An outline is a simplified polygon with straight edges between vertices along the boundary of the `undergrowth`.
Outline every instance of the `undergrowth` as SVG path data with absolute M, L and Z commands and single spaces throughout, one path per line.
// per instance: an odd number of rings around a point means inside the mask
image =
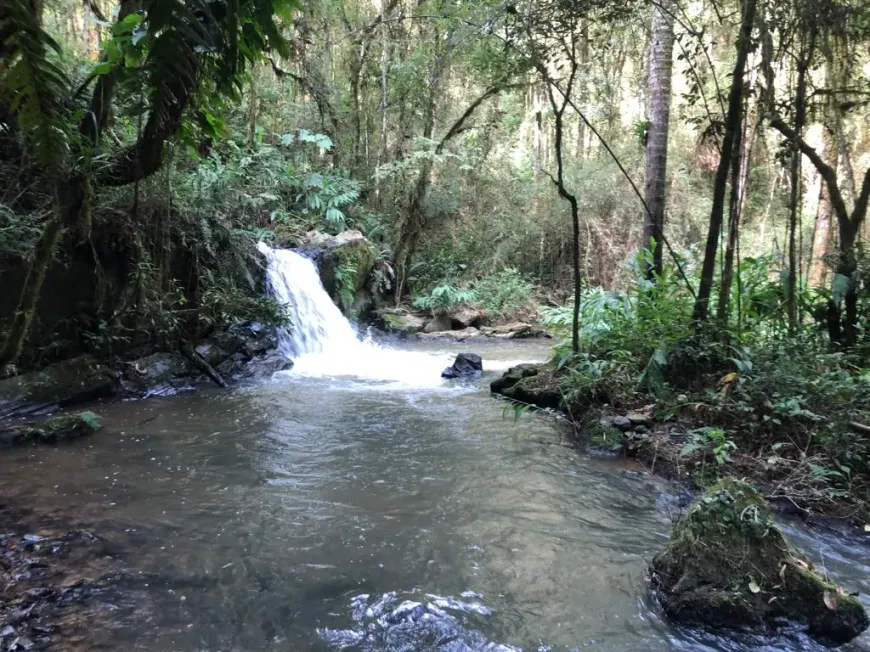
M 581 303 L 581 353 L 572 355 L 569 345 L 571 307 L 543 308 L 545 325 L 565 337 L 556 348 L 557 372 L 566 401 L 575 415 L 605 404 L 623 411 L 653 406 L 656 425 L 639 439 L 659 461 L 665 461 L 703 487 L 728 474 L 747 475 L 767 488 L 768 496 L 792 502 L 801 508 L 867 516 L 870 499 L 870 428 L 863 424 L 870 424 L 870 374 L 861 350 L 846 352 L 833 348 L 810 319 L 791 337 L 781 319 L 782 282 L 770 273 L 768 261 L 751 259 L 743 262 L 742 276 L 746 281 L 732 299 L 742 310 L 732 321 L 696 331 L 689 327 L 693 299 L 682 280 L 669 271 L 654 282 L 646 281 L 635 266 L 635 280 L 624 294 L 618 295 L 595 289 L 586 292 Z M 803 297 L 805 312 L 810 315 L 815 297 L 808 293 Z

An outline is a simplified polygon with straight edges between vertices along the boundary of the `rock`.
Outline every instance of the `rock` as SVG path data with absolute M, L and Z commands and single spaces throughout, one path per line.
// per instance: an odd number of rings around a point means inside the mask
M 641 425 L 649 427 L 652 423 L 652 418 L 649 414 L 637 412 L 629 412 L 626 416 L 633 426 L 637 426 Z
M 645 434 L 649 431 L 648 430 L 647 426 L 641 424 L 634 426 L 633 431 L 634 432 L 640 434 Z
M 413 313 L 403 309 L 384 309 L 378 312 L 379 321 L 385 330 L 389 332 L 410 335 L 422 332 L 426 324 L 426 320 L 422 315 Z
M 440 331 L 429 333 L 422 332 L 417 334 L 417 338 L 425 340 L 451 340 L 460 342 L 469 339 L 477 338 L 482 336 L 481 332 L 475 328 L 471 327 L 460 331 Z
M 55 416 L 38 423 L 9 427 L 0 434 L 0 443 L 7 444 L 31 444 L 54 443 L 76 439 L 95 433 L 102 427 L 100 417 L 92 412 L 85 411 L 81 413 Z
M 445 314 L 436 314 L 425 326 L 422 332 L 429 334 L 448 331 L 452 331 L 452 322 L 450 317 Z
M 651 586 L 670 619 L 686 624 L 735 629 L 751 626 L 774 630 L 783 620 L 799 623 L 814 638 L 825 644 L 838 645 L 853 639 L 869 627 L 870 621 L 860 602 L 816 571 L 807 559 L 791 548 L 772 519 L 769 508 L 757 491 L 745 482 L 729 478 L 718 482 L 695 501 L 675 527 L 670 541 L 654 558 L 651 565 Z
M 123 373 L 122 386 L 127 393 L 136 396 L 165 395 L 174 393 L 181 389 L 189 388 L 198 372 L 187 358 L 179 354 L 163 352 L 158 352 L 127 363 Z
M 0 381 L 0 418 L 19 416 L 65 407 L 88 401 L 113 395 L 115 388 L 114 374 L 109 368 L 88 355 L 84 355 L 71 359 L 53 364 L 41 370 L 17 376 Z
M 543 374 L 538 367 L 533 365 L 523 364 L 511 368 L 499 379 L 492 382 L 490 386 L 492 392 L 506 397 L 512 400 L 547 409 L 561 409 L 563 404 L 560 383 L 551 370 L 547 369 Z
M 441 375 L 445 378 L 476 377 L 480 375 L 483 369 L 481 356 L 473 353 L 459 353 L 452 366 L 445 369 Z
M 529 324 L 517 322 L 493 326 L 485 326 L 481 327 L 481 331 L 487 336 L 500 339 L 512 339 L 542 337 L 549 337 L 549 333 L 535 326 Z
M 468 307 L 464 307 L 453 311 L 450 315 L 451 327 L 458 330 L 473 327 L 480 327 L 483 319 L 483 315 L 482 311 Z
M 512 387 L 524 378 L 534 376 L 538 374 L 539 370 L 537 366 L 533 364 L 521 364 L 510 368 L 499 378 L 490 383 L 491 392 L 500 394 L 506 389 Z
M 311 256 L 317 264 L 324 287 L 335 303 L 346 313 L 363 314 L 371 309 L 374 297 L 367 286 L 376 260 L 376 251 L 371 242 L 358 230 L 347 230 L 335 236 L 315 231 L 306 234 L 299 247 L 305 253 Z
M 229 354 L 217 344 L 209 342 L 204 342 L 195 347 L 196 353 L 200 355 L 208 364 L 215 367 L 228 358 Z
M 287 370 L 292 368 L 293 362 L 277 351 L 272 351 L 264 356 L 251 360 L 244 365 L 236 376 L 242 378 L 267 377 L 279 371 Z
M 624 416 L 619 415 L 613 417 L 611 421 L 612 425 L 622 431 L 625 432 L 632 430 L 633 425 L 630 419 Z

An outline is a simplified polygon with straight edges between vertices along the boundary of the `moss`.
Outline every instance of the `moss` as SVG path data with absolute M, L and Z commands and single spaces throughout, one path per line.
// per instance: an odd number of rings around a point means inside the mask
M 758 491 L 743 481 L 727 478 L 718 482 L 695 501 L 675 528 L 671 540 L 654 558 L 651 566 L 653 586 L 668 616 L 678 621 L 716 627 L 739 628 L 750 626 L 773 627 L 782 619 L 802 623 L 811 635 L 824 642 L 840 644 L 852 639 L 869 626 L 867 616 L 859 601 L 820 575 L 806 558 L 791 548 L 772 519 L 769 508 Z
M 563 408 L 563 399 L 559 381 L 555 376 L 552 368 L 548 366 L 538 367 L 534 365 L 525 364 L 510 368 L 501 378 L 491 382 L 491 391 L 516 401 L 543 408 L 558 409 Z
M 24 426 L 17 431 L 15 438 L 15 443 L 53 443 L 75 439 L 95 433 L 101 428 L 101 418 L 93 412 L 86 411 L 78 414 L 63 415 L 49 418 L 39 424 Z

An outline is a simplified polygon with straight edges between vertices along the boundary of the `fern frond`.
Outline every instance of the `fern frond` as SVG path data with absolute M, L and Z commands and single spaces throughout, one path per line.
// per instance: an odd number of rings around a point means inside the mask
M 63 98 L 69 90 L 69 80 L 60 66 L 51 59 L 51 53 L 60 51 L 58 44 L 45 32 L 32 10 L 29 0 L 4 0 L 0 5 L 0 101 L 15 117 L 29 149 L 33 151 L 41 164 L 50 170 L 58 171 L 68 158 L 70 126 L 63 113 Z

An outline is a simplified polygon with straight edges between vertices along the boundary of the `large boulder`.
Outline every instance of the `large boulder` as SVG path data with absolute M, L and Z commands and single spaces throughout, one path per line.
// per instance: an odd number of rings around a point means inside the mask
M 784 621 L 801 624 L 810 635 L 825 644 L 838 645 L 853 639 L 866 629 L 870 623 L 863 607 L 855 597 L 817 572 L 805 557 L 791 548 L 772 519 L 769 508 L 758 492 L 745 482 L 729 478 L 719 482 L 696 500 L 677 524 L 669 542 L 654 558 L 651 564 L 651 586 L 669 618 L 678 622 L 715 628 L 744 629 L 748 627 L 776 628 Z
M 299 249 L 311 256 L 316 262 L 324 288 L 336 304 L 346 313 L 362 314 L 370 311 L 373 307 L 374 297 L 369 284 L 376 258 L 376 250 L 370 241 L 358 230 L 347 230 L 335 236 L 316 231 L 308 232 L 299 245 Z
M 417 337 L 422 340 L 429 341 L 447 340 L 460 342 L 476 338 L 482 337 L 481 331 L 473 327 L 455 331 L 449 330 L 445 331 L 425 332 L 418 333 Z
M 122 387 L 127 394 L 135 396 L 167 395 L 192 386 L 197 370 L 189 359 L 179 354 L 163 352 L 158 352 L 127 363 L 123 371 Z
M 452 330 L 452 321 L 449 315 L 445 314 L 435 314 L 432 318 L 424 327 L 423 332 L 428 334 L 435 333 L 444 332 Z
M 378 311 L 379 324 L 388 332 L 396 333 L 404 335 L 410 335 L 422 332 L 426 324 L 426 320 L 424 316 L 409 311 L 405 309 L 398 308 L 388 309 Z
M 44 369 L 13 377 L 0 381 L 0 418 L 11 417 L 47 411 L 113 395 L 115 388 L 114 374 L 109 368 L 88 355 L 83 355 L 72 359 L 52 364 Z
M 490 386 L 492 392 L 503 396 L 511 400 L 546 409 L 560 409 L 564 406 L 559 381 L 550 369 L 542 369 L 535 365 L 529 364 L 522 364 L 511 368 L 499 378 L 493 381 Z
M 551 337 L 547 332 L 536 326 L 527 323 L 519 322 L 513 322 L 492 326 L 482 326 L 481 330 L 486 336 L 499 339 L 521 339 L 543 337 Z
M 451 312 L 450 317 L 452 328 L 459 330 L 471 327 L 480 327 L 484 319 L 484 315 L 482 311 L 473 307 L 463 306 Z
M 459 353 L 452 366 L 445 369 L 442 373 L 442 377 L 447 378 L 474 377 L 480 376 L 483 369 L 482 360 L 479 355 L 472 353 Z
M 38 423 L 33 423 L 9 426 L 0 431 L 0 444 L 32 444 L 55 443 L 77 439 L 97 432 L 101 427 L 101 418 L 92 412 L 87 412 L 55 416 Z

